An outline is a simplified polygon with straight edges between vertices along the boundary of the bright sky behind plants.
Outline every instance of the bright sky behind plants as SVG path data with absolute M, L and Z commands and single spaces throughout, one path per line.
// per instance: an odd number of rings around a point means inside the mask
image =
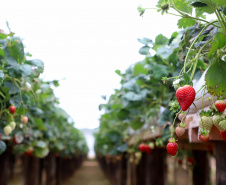
M 77 128 L 96 128 L 99 124 L 100 111 L 98 109 L 98 105 L 105 102 L 100 95 L 107 95 L 108 98 L 113 92 L 115 88 L 120 88 L 120 78 L 114 71 L 117 69 L 124 71 L 129 65 L 145 58 L 138 53 L 139 48 L 143 45 L 137 41 L 137 38 L 147 37 L 153 39 L 161 33 L 168 37 L 177 29 L 177 17 L 169 15 L 162 16 L 155 10 L 149 10 L 141 18 L 137 10 L 138 5 L 145 7 L 155 7 L 157 0 L 78 0 L 1 0 L 0 23 L 0 28 L 8 32 L 6 25 L 6 20 L 8 21 L 11 29 L 18 36 L 22 37 L 26 46 L 26 50 L 33 55 L 32 58 L 37 58 L 42 60 L 45 65 L 45 71 L 42 77 L 46 80 L 60 80 L 60 87 L 55 89 L 56 96 L 60 98 L 60 105 L 74 120 Z

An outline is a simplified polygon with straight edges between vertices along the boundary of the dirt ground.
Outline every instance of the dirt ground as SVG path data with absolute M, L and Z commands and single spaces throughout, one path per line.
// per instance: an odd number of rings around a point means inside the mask
M 74 174 L 68 181 L 65 185 L 110 185 L 110 184 L 106 177 L 105 177 L 103 172 L 96 161 L 85 161 L 81 167 Z M 22 169 L 21 168 L 17 168 L 15 172 L 15 175 L 13 179 L 10 179 L 9 184 L 10 185 L 22 185 L 23 183 Z
M 74 176 L 70 179 L 66 185 L 110 185 L 109 181 L 106 178 L 98 165 L 99 164 L 95 161 L 85 161 L 80 169 L 76 172 L 75 172 Z

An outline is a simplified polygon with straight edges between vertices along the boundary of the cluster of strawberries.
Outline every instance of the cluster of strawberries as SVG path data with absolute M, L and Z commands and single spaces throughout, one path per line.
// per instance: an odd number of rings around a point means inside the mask
M 215 106 L 218 111 L 219 112 L 214 112 L 210 110 L 208 111 L 202 111 L 200 112 L 199 125 L 200 129 L 199 134 L 199 139 L 204 142 L 208 141 L 209 139 L 209 134 L 213 124 L 220 130 L 220 133 L 223 139 L 226 141 L 226 115 L 224 114 L 223 113 L 226 108 L 226 102 L 223 100 L 218 100 L 215 102 Z M 189 85 L 184 85 L 186 86 L 180 87 L 177 89 L 176 94 L 177 100 L 181 107 L 182 111 L 186 111 L 191 105 L 194 102 L 196 93 L 194 88 L 193 87 Z M 167 147 L 167 151 L 170 155 L 175 156 L 177 153 L 178 149 L 178 145 L 175 140 L 174 138 L 170 138 Z M 180 137 L 184 134 L 185 130 L 185 124 L 181 123 L 178 126 L 175 131 L 177 136 Z
M 16 128 L 16 121 L 15 123 L 14 118 L 15 117 L 11 116 L 10 117 L 9 125 L 8 123 L 3 129 L 4 134 L 7 136 Z M 10 105 L 12 106 L 9 106 L 9 111 L 11 115 L 14 115 L 16 111 L 16 107 L 14 105 Z M 28 120 L 29 119 L 25 116 L 23 116 L 21 117 L 21 121 L 23 124 L 27 124 Z
M 150 142 L 152 143 L 146 144 L 140 144 L 139 146 L 139 150 L 143 153 L 145 153 L 150 154 L 154 148 L 154 143 Z

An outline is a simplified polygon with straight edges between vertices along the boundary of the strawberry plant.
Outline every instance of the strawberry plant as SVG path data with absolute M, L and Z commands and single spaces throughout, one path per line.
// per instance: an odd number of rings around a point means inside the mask
M 0 143 L 0 154 L 6 150 L 7 146 L 14 149 L 12 150 L 17 154 L 23 154 L 41 158 L 47 156 L 50 152 L 57 153 L 65 157 L 79 156 L 86 154 L 88 150 L 83 134 L 77 129 L 73 127 L 74 123 L 68 121 L 70 117 L 67 113 L 58 106 L 59 100 L 54 94 L 52 86 L 60 86 L 57 80 L 46 82 L 39 78 L 40 74 L 44 71 L 44 63 L 38 59 L 30 59 L 31 54 L 25 53 L 22 39 L 19 37 L 9 29 L 9 34 L 1 30 L 0 33 L 0 103 L 0 134 L 2 135 Z

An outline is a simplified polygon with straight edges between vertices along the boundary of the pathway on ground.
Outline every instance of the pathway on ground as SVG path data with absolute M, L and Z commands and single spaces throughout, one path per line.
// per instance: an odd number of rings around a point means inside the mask
M 81 168 L 77 169 L 79 170 L 75 172 L 74 176 L 70 179 L 69 180 L 66 185 L 110 185 L 109 181 L 108 181 L 103 172 L 96 161 L 85 161 L 81 167 Z

